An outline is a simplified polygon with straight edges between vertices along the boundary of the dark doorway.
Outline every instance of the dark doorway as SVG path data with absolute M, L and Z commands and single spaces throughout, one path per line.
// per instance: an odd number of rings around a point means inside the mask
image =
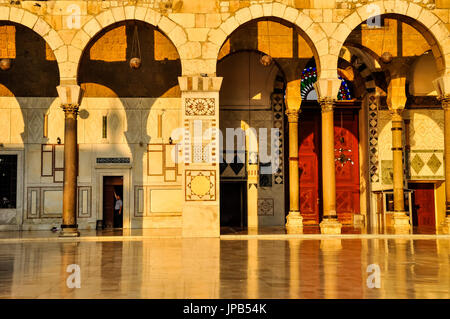
M 123 176 L 103 176 L 103 224 L 105 228 L 122 228 L 123 224 Z
M 0 155 L 0 208 L 16 208 L 17 176 L 17 155 Z
M 221 227 L 238 227 L 242 228 L 247 226 L 247 220 L 246 205 L 247 201 L 246 197 L 246 187 L 247 183 L 245 181 L 241 182 L 231 181 L 222 181 L 220 185 L 220 223 Z
M 414 190 L 412 198 L 413 205 L 412 210 L 413 216 L 413 225 L 420 228 L 435 229 L 435 216 L 434 183 L 409 183 L 408 187 Z

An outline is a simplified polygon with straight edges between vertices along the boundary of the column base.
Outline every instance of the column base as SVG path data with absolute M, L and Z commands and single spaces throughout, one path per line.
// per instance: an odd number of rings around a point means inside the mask
M 447 216 L 442 224 L 442 231 L 446 234 L 450 234 L 450 216 Z
M 290 211 L 287 217 L 286 218 L 287 221 L 285 227 L 288 228 L 302 228 L 303 226 L 303 218 L 300 213 L 299 211 Z
M 324 218 L 320 224 L 320 229 L 322 234 L 341 234 L 341 232 L 342 224 L 335 218 Z
M 400 234 L 406 234 L 410 233 L 411 227 L 410 223 L 410 219 L 406 214 L 406 212 L 395 212 L 393 216 L 393 222 L 394 232 Z
M 62 229 L 59 234 L 59 237 L 79 237 L 80 235 L 80 233 L 77 228 L 62 228 Z

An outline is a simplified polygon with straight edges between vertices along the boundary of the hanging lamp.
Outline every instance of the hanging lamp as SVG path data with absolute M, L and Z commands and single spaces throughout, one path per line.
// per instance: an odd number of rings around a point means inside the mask
M 260 59 L 260 63 L 264 66 L 266 67 L 271 65 L 273 61 L 273 59 L 271 55 L 270 56 L 271 51 L 270 40 L 270 35 L 269 22 L 268 20 L 266 21 L 267 25 L 267 29 L 268 43 L 269 49 L 268 47 L 269 54 L 263 54 Z
M 384 51 L 383 53 L 385 41 L 386 25 L 384 22 L 383 30 L 382 47 L 382 52 L 383 52 L 380 57 L 381 61 L 386 64 L 390 63 L 391 62 L 393 58 L 392 53 L 388 52 L 390 51 Z M 382 20 L 385 21 L 385 19 Z
M 2 71 L 6 71 L 10 69 L 12 64 L 12 60 L 8 51 L 8 44 L 10 40 L 8 37 L 8 31 L 6 34 L 6 45 L 7 43 L 6 54 L 7 58 L 1 58 L 0 61 L 0 68 Z
M 140 43 L 139 39 L 138 28 L 136 24 L 134 26 L 132 43 L 131 54 L 131 58 L 129 63 L 131 68 L 134 69 L 139 69 L 142 63 L 141 54 Z

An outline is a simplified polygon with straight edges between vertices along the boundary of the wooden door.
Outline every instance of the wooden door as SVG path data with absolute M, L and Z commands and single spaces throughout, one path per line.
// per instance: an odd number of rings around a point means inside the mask
M 335 150 L 335 158 L 343 158 L 343 163 L 339 160 L 335 161 L 336 175 L 336 209 L 339 221 L 343 224 L 353 224 L 353 214 L 360 214 L 360 195 L 359 162 L 358 127 L 358 115 L 356 110 L 349 110 L 335 109 L 334 126 Z
M 434 192 L 434 183 L 409 183 L 410 188 L 414 189 L 413 198 L 413 222 L 414 226 L 430 228 L 435 228 L 435 215 Z
M 306 112 L 301 113 L 299 121 L 299 161 L 300 211 L 303 217 L 303 224 L 319 224 L 319 186 L 320 182 L 319 175 L 320 133 L 320 113 L 314 113 L 304 111 Z

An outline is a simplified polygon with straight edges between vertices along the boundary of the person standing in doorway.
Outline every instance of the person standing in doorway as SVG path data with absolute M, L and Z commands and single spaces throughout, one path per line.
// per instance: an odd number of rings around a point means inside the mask
M 123 207 L 123 203 L 120 196 L 118 194 L 114 193 L 115 198 L 114 215 L 114 227 L 117 228 L 122 228 L 123 218 L 122 213 Z

